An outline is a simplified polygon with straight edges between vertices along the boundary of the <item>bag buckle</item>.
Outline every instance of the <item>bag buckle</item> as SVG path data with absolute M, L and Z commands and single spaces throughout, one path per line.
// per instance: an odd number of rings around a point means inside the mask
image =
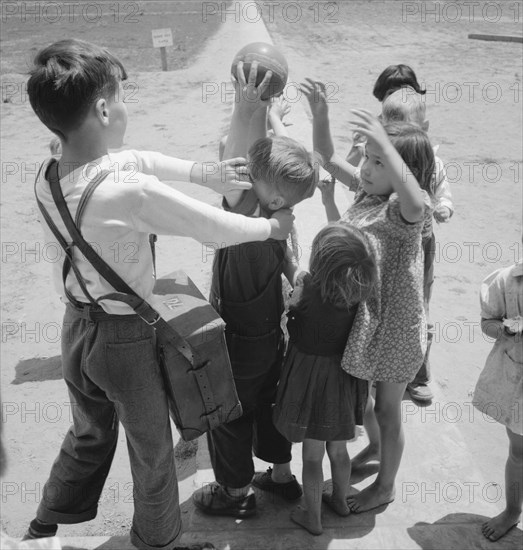
M 155 311 L 156 316 L 155 317 L 152 321 L 148 320 L 147 318 L 143 317 L 142 318 L 149 326 L 153 326 L 159 321 L 161 317 L 160 313 L 159 313 Z

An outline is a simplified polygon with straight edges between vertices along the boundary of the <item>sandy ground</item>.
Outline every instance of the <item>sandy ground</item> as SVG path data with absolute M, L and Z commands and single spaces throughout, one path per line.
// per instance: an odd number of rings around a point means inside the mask
M 434 384 L 444 393 L 445 405 L 419 410 L 419 414 L 433 414 L 442 422 L 455 422 L 485 480 L 502 485 L 507 443 L 503 427 L 478 415 L 470 405 L 471 393 L 491 344 L 480 334 L 478 296 L 480 282 L 488 273 L 521 257 L 521 44 L 467 40 L 468 32 L 517 33 L 522 15 L 520 2 L 499 3 L 500 21 L 490 22 L 480 8 L 471 22 L 464 11 L 458 20 L 440 4 L 440 19 L 422 12 L 423 2 L 415 14 L 412 2 L 356 2 L 340 3 L 337 15 L 329 16 L 322 2 L 318 13 L 303 6 L 302 18 L 294 23 L 276 10 L 273 23 L 265 13 L 271 37 L 288 59 L 294 82 L 309 75 L 332 83 L 331 122 L 336 146 L 343 151 L 350 145 L 349 108 L 362 107 L 378 112 L 380 106 L 370 93 L 376 77 L 388 64 L 404 62 L 412 66 L 429 91 L 427 105 L 431 136 L 448 166 L 456 212 L 450 223 L 437 228 L 438 251 L 432 313 L 437 333 L 432 355 Z M 2 336 L 1 375 L 5 438 L 10 464 L 2 485 L 2 528 L 13 536 L 20 536 L 33 515 L 50 467 L 70 422 L 70 408 L 59 368 L 59 331 L 63 309 L 51 285 L 49 263 L 54 260 L 43 246 L 32 191 L 37 164 L 47 157 L 50 134 L 37 120 L 23 94 L 18 101 L 1 104 L 2 192 Z M 165 73 L 131 72 L 130 81 L 135 84 L 132 100 L 128 102 L 129 118 L 126 147 L 154 150 L 194 160 L 215 160 L 218 141 L 227 128 L 231 105 L 218 93 L 204 95 L 206 90 L 219 90 L 228 77 L 228 60 L 219 59 L 215 48 L 206 49 L 189 69 Z M 90 523 L 60 528 L 63 535 L 125 534 L 132 515 L 132 487 L 123 434 L 101 502 L 98 518 Z M 196 242 L 182 238 L 161 238 L 158 248 L 159 275 L 183 267 L 205 293 L 209 287 L 210 261 Z M 194 468 L 192 460 L 180 460 L 181 501 L 188 499 L 192 488 L 188 479 Z M 218 205 L 220 197 L 204 189 L 182 184 L 176 186 L 207 202 Z M 320 227 L 325 213 L 318 207 L 305 222 Z M 23 83 L 23 75 L 3 75 L 3 82 Z

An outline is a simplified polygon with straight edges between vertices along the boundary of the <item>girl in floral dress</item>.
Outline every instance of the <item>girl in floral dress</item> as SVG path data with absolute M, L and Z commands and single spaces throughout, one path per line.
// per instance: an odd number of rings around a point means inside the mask
M 338 164 L 330 135 L 325 88 L 323 84 L 309 80 L 302 88 L 309 101 L 313 115 L 314 149 L 323 154 L 325 169 L 339 179 L 343 179 L 340 170 L 352 170 L 350 176 L 357 180 L 358 186 L 353 203 L 340 220 L 363 230 L 373 247 L 377 262 L 378 280 L 376 296 L 360 304 L 342 359 L 342 368 L 353 376 L 376 382 L 376 412 L 380 443 L 380 468 L 376 481 L 348 500 L 352 512 L 363 512 L 394 500 L 395 493 L 394 484 L 404 448 L 404 437 L 401 419 L 401 402 L 407 383 L 413 379 L 422 363 L 426 347 L 426 332 L 423 302 L 423 257 L 421 245 L 422 232 L 431 222 L 432 209 L 430 196 L 435 165 L 433 150 L 426 133 L 414 125 L 399 123 L 384 127 L 369 111 L 352 111 L 359 119 L 352 124 L 367 138 L 365 161 L 360 170 L 344 163 Z M 334 221 L 340 217 L 334 202 L 333 185 L 323 184 L 323 199 L 329 220 Z

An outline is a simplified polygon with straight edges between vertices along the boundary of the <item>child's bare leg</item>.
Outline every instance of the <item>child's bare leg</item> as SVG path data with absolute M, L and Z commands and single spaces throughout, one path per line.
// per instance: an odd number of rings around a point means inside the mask
M 350 479 L 351 468 L 351 464 L 347 448 L 347 441 L 332 441 L 325 443 L 331 466 L 333 489 L 332 495 L 324 493 L 323 500 L 332 508 L 334 512 L 341 516 L 346 516 L 350 514 L 350 509 L 347 503 L 348 487 Z
M 350 510 L 354 512 L 363 512 L 393 501 L 395 494 L 394 482 L 400 464 L 404 446 L 404 436 L 401 418 L 401 401 L 407 383 L 397 383 L 377 382 L 375 411 L 381 434 L 380 457 L 380 469 L 376 480 L 358 494 L 348 498 Z
M 325 442 L 311 439 L 305 439 L 303 443 L 303 466 L 302 481 L 306 508 L 299 506 L 292 511 L 290 519 L 314 535 L 319 535 L 322 533 L 321 514 L 321 497 L 323 489 L 323 477 L 322 462 L 325 450 Z
M 352 460 L 352 471 L 357 472 L 362 466 L 371 461 L 379 460 L 380 452 L 380 431 L 374 410 L 374 401 L 369 388 L 369 396 L 366 407 L 363 420 L 365 429 L 370 443 L 356 455 Z
M 507 428 L 507 432 L 509 439 L 509 453 L 505 470 L 505 483 L 506 505 L 505 510 L 495 517 L 490 519 L 482 525 L 482 531 L 485 537 L 492 541 L 495 541 L 502 537 L 514 526 L 518 523 L 522 511 L 523 497 L 523 436 L 516 434 Z

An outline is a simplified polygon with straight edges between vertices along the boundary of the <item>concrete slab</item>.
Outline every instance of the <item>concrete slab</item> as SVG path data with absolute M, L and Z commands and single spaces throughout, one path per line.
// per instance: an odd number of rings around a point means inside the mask
M 503 487 L 482 477 L 456 425 L 456 415 L 470 414 L 463 404 L 448 403 L 438 388 L 434 387 L 435 399 L 430 407 L 420 407 L 406 397 L 401 406 L 406 438 L 405 450 L 396 485 L 397 495 L 394 503 L 363 514 L 340 518 L 328 510 L 323 513 L 324 534 L 316 538 L 290 522 L 289 514 L 295 504 L 286 502 L 257 490 L 258 515 L 245 521 L 206 516 L 194 509 L 190 501 L 186 503 L 188 514 L 186 530 L 181 540 L 186 544 L 208 540 L 222 550 L 235 549 L 262 550 L 378 548 L 469 549 L 512 549 L 523 547 L 523 533 L 519 526 L 497 543 L 488 542 L 481 534 L 481 524 L 488 518 L 498 514 L 504 502 Z M 252 23 L 240 18 L 236 21 L 229 17 L 208 47 L 221 53 L 215 57 L 226 65 L 237 50 L 245 44 L 256 40 L 271 41 L 262 21 Z M 300 264 L 307 266 L 312 239 L 323 224 L 311 223 L 311 213 L 324 208 L 318 191 L 314 197 L 295 206 L 296 222 L 301 250 Z M 306 101 L 294 101 L 288 118 L 290 135 L 312 149 L 312 131 Z M 194 478 L 195 489 L 214 480 L 205 439 L 199 441 L 197 460 L 198 470 Z M 367 470 L 367 476 L 352 480 L 352 491 L 357 492 L 372 482 L 378 469 L 371 465 Z M 294 445 L 292 467 L 299 481 L 302 472 L 301 445 Z M 349 203 L 350 196 L 340 185 L 336 192 L 338 204 L 342 213 Z M 363 436 L 347 446 L 352 457 L 367 444 Z M 329 482 L 330 468 L 326 458 L 324 464 L 325 479 Z M 255 458 L 256 470 L 263 470 L 268 466 Z
M 186 544 L 208 540 L 221 550 L 245 549 L 258 550 L 383 548 L 464 549 L 485 549 L 494 547 L 481 535 L 481 524 L 488 518 L 497 514 L 504 497 L 502 488 L 493 482 L 483 479 L 454 422 L 455 415 L 449 408 L 439 390 L 435 388 L 436 395 L 432 406 L 421 408 L 406 397 L 402 403 L 402 411 L 406 440 L 405 449 L 396 485 L 396 499 L 392 504 L 364 513 L 341 518 L 324 508 L 322 519 L 324 528 L 324 534 L 315 538 L 289 521 L 289 514 L 296 503 L 288 503 L 278 497 L 256 490 L 258 514 L 246 520 L 239 520 L 206 516 L 187 503 L 190 514 L 182 542 Z M 195 482 L 197 486 L 214 480 L 205 439 L 199 441 Z M 498 549 L 514 549 L 523 546 L 523 532 L 517 527 L 494 546 Z M 358 492 L 374 480 L 377 468 L 371 464 L 367 471 L 369 477 L 352 479 L 351 492 Z M 293 447 L 292 470 L 300 481 L 302 472 L 301 445 L 296 443 Z M 349 453 L 353 456 L 368 443 L 365 436 L 360 436 L 356 441 L 348 444 Z M 324 460 L 325 480 L 329 484 L 330 472 L 328 460 Z M 255 458 L 256 470 L 264 470 L 268 465 Z

